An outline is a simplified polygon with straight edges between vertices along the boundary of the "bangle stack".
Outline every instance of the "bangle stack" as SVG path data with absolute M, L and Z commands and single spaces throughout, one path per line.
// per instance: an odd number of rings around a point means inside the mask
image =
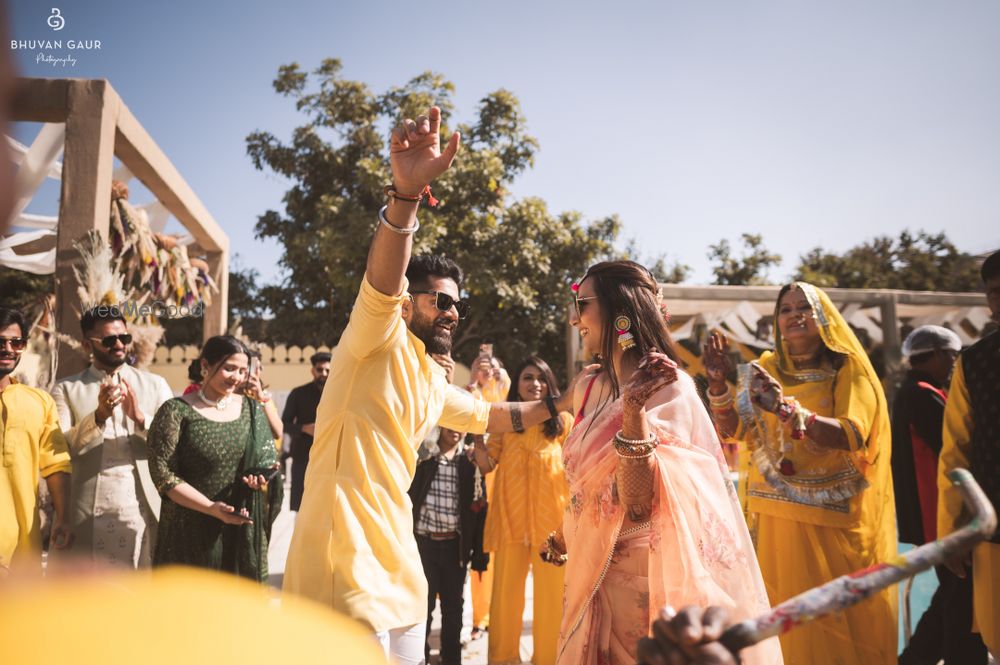
M 709 391 L 707 393 L 711 411 L 717 413 L 723 413 L 732 409 L 734 402 L 734 394 L 732 388 L 726 383 L 726 389 L 724 393 L 720 395 L 714 395 Z
M 652 433 L 644 439 L 633 440 L 625 438 L 620 430 L 615 434 L 613 444 L 619 457 L 625 458 L 636 459 L 646 458 L 652 455 L 658 444 L 658 438 Z
M 545 543 L 545 549 L 541 554 L 543 561 L 558 566 L 564 565 L 568 559 L 568 555 L 559 545 L 556 532 L 552 531 L 549 535 Z

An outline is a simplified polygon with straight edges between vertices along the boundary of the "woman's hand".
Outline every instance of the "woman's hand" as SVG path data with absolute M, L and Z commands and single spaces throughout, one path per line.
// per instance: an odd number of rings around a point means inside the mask
M 263 475 L 247 475 L 242 478 L 243 482 L 250 488 L 254 490 L 265 490 L 267 487 L 267 481 Z
M 211 504 L 206 513 L 227 524 L 235 525 L 252 524 L 252 520 L 250 519 L 246 509 L 241 509 L 238 513 L 234 507 L 223 502 L 218 501 Z
M 666 607 L 652 626 L 653 636 L 640 639 L 637 650 L 638 665 L 737 665 L 737 658 L 717 641 L 728 623 L 727 611 L 720 607 L 710 607 L 704 610 L 690 605 L 677 614 Z
M 262 398 L 263 390 L 259 375 L 259 374 L 248 377 L 246 387 L 245 394 L 252 399 L 259 401 L 263 401 Z
M 677 380 L 677 365 L 667 356 L 654 348 L 643 357 L 622 391 L 623 409 L 626 415 L 639 413 L 643 411 L 646 403 L 650 397 L 663 387 Z
M 776 414 L 784 399 L 782 387 L 780 383 L 757 363 L 753 361 L 751 365 L 753 369 L 753 375 L 750 382 L 749 391 L 752 400 L 765 410 Z
M 729 356 L 729 345 L 728 338 L 719 332 L 714 330 L 704 345 L 702 358 L 707 377 L 712 393 L 720 395 L 725 393 L 727 377 L 732 369 L 732 363 Z
M 440 145 L 441 110 L 435 106 L 430 108 L 427 114 L 419 116 L 416 120 L 404 119 L 401 125 L 393 130 L 390 143 L 390 160 L 394 185 L 399 193 L 408 196 L 416 196 L 436 178 L 449 168 L 458 151 L 461 139 L 459 132 L 454 132 L 448 144 L 442 153 Z

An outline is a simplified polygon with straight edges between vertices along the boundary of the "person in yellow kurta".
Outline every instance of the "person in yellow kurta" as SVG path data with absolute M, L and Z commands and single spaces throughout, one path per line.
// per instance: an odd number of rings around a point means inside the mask
M 720 432 L 742 442 L 750 456 L 749 477 L 745 477 L 748 514 L 754 534 L 758 557 L 772 605 L 845 574 L 891 559 L 898 552 L 890 461 L 891 439 L 887 405 L 881 384 L 864 349 L 826 294 L 810 284 L 797 282 L 781 288 L 775 310 L 775 350 L 765 352 L 756 363 L 739 366 L 739 384 L 735 394 L 724 381 L 729 368 L 725 337 L 714 333 L 705 350 L 711 409 Z M 843 612 L 832 615 L 780 636 L 786 664 L 796 665 L 871 665 L 897 662 L 897 590 L 892 587 Z
M 489 664 L 520 663 L 520 637 L 522 632 L 526 579 L 530 568 L 533 580 L 533 665 L 554 665 L 562 612 L 564 568 L 542 563 L 539 554 L 550 533 L 561 526 L 569 492 L 562 461 L 562 446 L 572 426 L 572 416 L 565 412 L 524 432 L 493 435 L 487 446 L 476 446 L 476 461 L 482 471 L 496 478 L 484 533 L 484 550 L 495 553 L 488 659 Z M 514 373 L 515 380 L 507 397 L 508 401 L 530 401 L 560 394 L 553 372 L 541 358 L 531 356 Z
M 946 476 L 954 468 L 969 468 L 995 507 L 1000 511 L 1000 331 L 995 331 L 961 353 L 954 372 L 944 416 L 943 443 L 938 466 L 938 537 L 942 538 L 964 525 L 968 518 L 960 493 Z M 990 541 L 981 543 L 973 550 L 971 561 L 973 580 L 973 629 L 981 634 L 984 642 L 994 658 L 1000 657 L 1000 535 L 995 534 Z M 995 322 L 1000 323 L 1000 251 L 988 257 L 981 270 L 991 315 Z M 948 566 L 958 577 L 966 577 L 969 560 L 948 561 Z
M 498 358 L 492 356 L 491 348 L 489 354 L 479 356 L 473 365 L 473 374 L 471 382 L 466 388 L 477 397 L 491 403 L 498 403 L 506 400 L 511 384 L 510 376 L 502 366 Z M 495 563 L 492 557 L 485 571 L 474 571 L 470 577 L 470 591 L 473 613 L 470 640 L 479 639 L 488 629 L 490 625 Z M 487 503 L 493 500 L 495 477 L 487 475 L 485 481 Z M 485 436 L 474 436 L 473 440 L 481 445 L 489 438 Z
M 389 152 L 394 182 L 387 190 L 389 204 L 379 211 L 366 269 L 351 317 L 333 354 L 330 375 L 320 401 L 304 492 L 287 560 L 284 590 L 308 597 L 363 622 L 375 634 L 388 656 L 401 665 L 422 663 L 428 592 L 413 531 L 411 502 L 407 494 L 414 473 L 418 447 L 429 428 L 438 423 L 450 429 L 473 432 L 521 430 L 541 422 L 568 407 L 551 399 L 527 403 L 490 405 L 447 383 L 445 371 L 431 355 L 448 355 L 457 321 L 468 314 L 468 304 L 458 296 L 463 273 L 451 260 L 434 256 L 410 257 L 413 235 L 418 229 L 416 210 L 432 180 L 449 168 L 461 140 L 456 132 L 443 152 L 440 147 L 440 109 L 433 107 L 427 114 L 394 129 Z
M 64 549 L 71 545 L 72 539 L 69 515 L 71 461 L 66 440 L 61 430 L 55 403 L 51 396 L 43 391 L 18 383 L 11 374 L 17 366 L 27 342 L 28 327 L 22 314 L 16 310 L 0 306 L 0 465 L 0 578 L 14 568 L 40 568 L 41 541 L 38 502 L 38 474 L 44 477 L 53 501 L 55 512 L 51 541 L 53 548 Z

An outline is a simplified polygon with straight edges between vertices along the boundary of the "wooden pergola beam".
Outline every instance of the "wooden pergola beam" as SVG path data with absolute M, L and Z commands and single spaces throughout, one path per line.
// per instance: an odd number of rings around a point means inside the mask
M 956 307 L 980 306 L 984 304 L 983 295 L 975 293 L 932 292 L 883 289 L 848 289 L 823 287 L 823 289 L 831 299 L 839 304 L 858 304 L 865 307 L 880 306 L 892 300 L 897 304 L 914 305 L 934 305 Z M 659 289 L 665 300 L 712 300 L 762 302 L 774 302 L 781 286 L 689 286 L 673 284 L 662 284 Z
M 119 109 L 115 140 L 115 153 L 124 164 L 182 224 L 208 253 L 228 251 L 228 238 L 170 161 L 126 106 L 122 103 Z
M 56 276 L 57 330 L 75 331 L 80 306 L 73 266 L 79 258 L 73 244 L 93 229 L 107 237 L 110 213 L 112 176 L 115 156 L 141 181 L 194 238 L 207 255 L 208 264 L 219 291 L 206 308 L 203 331 L 204 338 L 227 332 L 229 239 L 161 149 L 127 108 L 108 81 L 77 79 L 16 79 L 12 101 L 12 120 L 31 122 L 65 122 L 66 126 L 62 184 L 57 241 Z M 83 368 L 79 354 L 60 352 L 59 375 L 64 376 Z

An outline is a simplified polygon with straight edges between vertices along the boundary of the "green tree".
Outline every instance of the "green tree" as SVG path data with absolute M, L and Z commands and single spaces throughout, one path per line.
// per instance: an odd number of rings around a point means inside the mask
M 717 244 L 709 246 L 708 258 L 713 262 L 714 283 L 720 285 L 755 285 L 768 284 L 767 275 L 770 268 L 781 263 L 781 255 L 768 252 L 763 243 L 762 235 L 745 233 L 740 236 L 745 249 L 741 257 L 734 257 L 729 240 L 721 239 Z
M 11 307 L 19 309 L 27 316 L 31 316 L 34 308 L 49 294 L 54 292 L 54 275 L 38 275 L 6 267 L 0 265 L 0 305 Z
M 295 64 L 282 66 L 273 84 L 276 92 L 291 99 L 306 119 L 286 144 L 267 131 L 255 131 L 247 137 L 247 152 L 258 170 L 270 169 L 293 183 L 284 196 L 284 212 L 269 210 L 257 219 L 256 237 L 278 239 L 284 248 L 279 262 L 285 273 L 283 282 L 260 287 L 261 302 L 275 316 L 265 335 L 268 340 L 302 344 L 337 343 L 360 285 L 376 211 L 383 203 L 383 187 L 390 179 L 386 141 L 389 128 L 403 117 L 416 117 L 434 103 L 443 110 L 442 134 L 446 140 L 454 128 L 462 132 L 463 146 L 453 167 L 434 184 L 434 194 L 443 202 L 437 208 L 423 207 L 420 212 L 421 229 L 415 238 L 415 252 L 439 252 L 453 258 L 468 271 L 465 287 L 474 312 L 458 329 L 454 350 L 457 358 L 469 362 L 484 339 L 496 342 L 499 356 L 512 363 L 529 352 L 539 352 L 557 367 L 562 367 L 564 327 L 570 295 L 568 286 L 593 261 L 613 256 L 621 222 L 613 216 L 587 223 L 576 212 L 554 214 L 540 198 L 512 199 L 507 193 L 512 180 L 532 165 L 538 142 L 528 134 L 518 99 L 508 91 L 500 89 L 483 97 L 471 122 L 451 125 L 453 85 L 438 74 L 424 73 L 401 86 L 376 94 L 366 84 L 341 77 L 341 61 L 329 58 L 309 74 Z
M 896 240 L 888 236 L 879 236 L 854 247 L 842 254 L 834 254 L 817 247 L 801 257 L 795 278 L 822 286 L 848 288 L 886 288 L 910 290 L 962 291 L 977 291 L 981 287 L 975 257 L 960 251 L 949 241 L 944 233 L 932 234 L 920 230 L 915 235 L 905 229 Z

